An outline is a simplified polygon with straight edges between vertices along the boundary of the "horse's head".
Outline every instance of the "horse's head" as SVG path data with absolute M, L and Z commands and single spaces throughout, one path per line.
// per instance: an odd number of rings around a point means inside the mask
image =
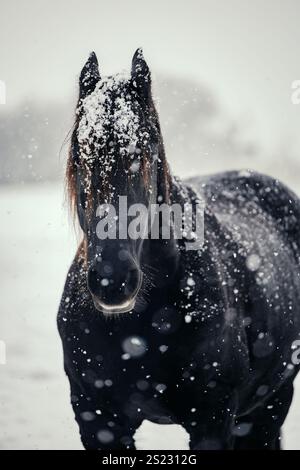
M 142 283 L 143 273 L 142 267 L 143 245 L 143 237 L 128 236 L 128 231 L 124 236 L 124 226 L 130 222 L 130 215 L 124 211 L 130 208 L 132 216 L 137 203 L 147 208 L 152 203 L 168 201 L 169 175 L 158 118 L 151 95 L 151 78 L 149 69 L 142 55 L 142 51 L 138 49 L 133 57 L 131 72 L 128 76 L 124 74 L 101 78 L 96 55 L 91 54 L 80 75 L 79 99 L 67 168 L 67 180 L 72 203 L 77 212 L 79 221 L 84 234 L 84 240 L 88 287 L 93 299 L 95 307 L 106 314 L 127 312 L 133 309 Z M 123 212 L 120 206 L 121 198 L 123 202 Z M 140 218 L 140 222 L 146 219 Z

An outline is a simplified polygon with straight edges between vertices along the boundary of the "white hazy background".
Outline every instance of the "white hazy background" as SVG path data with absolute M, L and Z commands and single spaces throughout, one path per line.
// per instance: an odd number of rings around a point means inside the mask
M 0 365 L 0 449 L 80 449 L 81 444 L 69 401 L 68 383 L 63 371 L 61 346 L 56 327 L 56 313 L 67 270 L 75 250 L 76 242 L 64 203 L 63 174 L 67 145 L 60 149 L 71 126 L 77 94 L 77 82 L 79 73 L 91 49 L 97 52 L 101 73 L 107 75 L 130 67 L 131 58 L 137 47 L 142 46 L 153 75 L 155 94 L 160 112 L 168 158 L 175 173 L 182 177 L 227 169 L 248 167 L 277 176 L 300 194 L 300 105 L 292 105 L 292 81 L 300 79 L 299 39 L 300 4 L 298 0 L 229 0 L 222 2 L 215 0 L 116 1 L 40 0 L 0 0 L 0 79 L 6 83 L 6 104 L 0 104 L 0 252 L 1 274 L 0 340 L 6 343 L 7 365 Z M 136 436 L 138 448 L 187 449 L 187 437 L 180 427 L 171 426 L 168 432 L 157 432 L 157 426 L 146 422 Z M 300 449 L 300 381 L 284 431 L 284 448 Z

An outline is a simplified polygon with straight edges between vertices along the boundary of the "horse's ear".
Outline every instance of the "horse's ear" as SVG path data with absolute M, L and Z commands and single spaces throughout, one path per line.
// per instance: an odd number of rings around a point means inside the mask
M 95 89 L 97 82 L 101 79 L 98 66 L 98 61 L 95 52 L 92 52 L 89 57 L 81 72 L 79 81 L 80 95 L 80 99 L 84 98 Z
M 132 81 L 133 85 L 144 99 L 148 100 L 151 95 L 151 74 L 148 66 L 144 58 L 143 53 L 141 48 L 138 48 L 135 53 L 132 60 L 132 66 L 131 71 Z

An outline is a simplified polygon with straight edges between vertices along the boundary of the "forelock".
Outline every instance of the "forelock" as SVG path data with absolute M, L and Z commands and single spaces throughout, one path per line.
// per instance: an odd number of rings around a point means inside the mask
M 134 105 L 134 98 L 130 89 L 130 78 L 127 74 L 123 73 L 109 77 L 105 77 L 100 80 L 96 86 L 95 90 L 81 101 L 78 110 L 78 121 L 77 136 L 80 152 L 80 158 L 90 162 L 98 156 L 100 150 L 108 146 L 118 145 L 120 154 L 125 153 L 128 147 L 136 145 L 138 141 L 139 116 Z

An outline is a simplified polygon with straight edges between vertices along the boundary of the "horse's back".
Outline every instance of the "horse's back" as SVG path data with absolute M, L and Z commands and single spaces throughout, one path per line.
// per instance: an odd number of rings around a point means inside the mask
M 253 235 L 257 238 L 260 234 L 256 231 L 249 233 L 249 223 L 256 223 L 256 228 L 266 229 L 270 232 L 275 232 L 283 237 L 287 242 L 291 244 L 296 254 L 300 247 L 300 201 L 296 194 L 278 180 L 268 176 L 247 170 L 233 171 L 192 178 L 186 181 L 198 192 L 204 200 L 206 205 L 221 223 L 229 227 L 232 232 L 240 232 L 240 239 L 245 241 Z M 245 226 L 248 233 L 242 233 Z

